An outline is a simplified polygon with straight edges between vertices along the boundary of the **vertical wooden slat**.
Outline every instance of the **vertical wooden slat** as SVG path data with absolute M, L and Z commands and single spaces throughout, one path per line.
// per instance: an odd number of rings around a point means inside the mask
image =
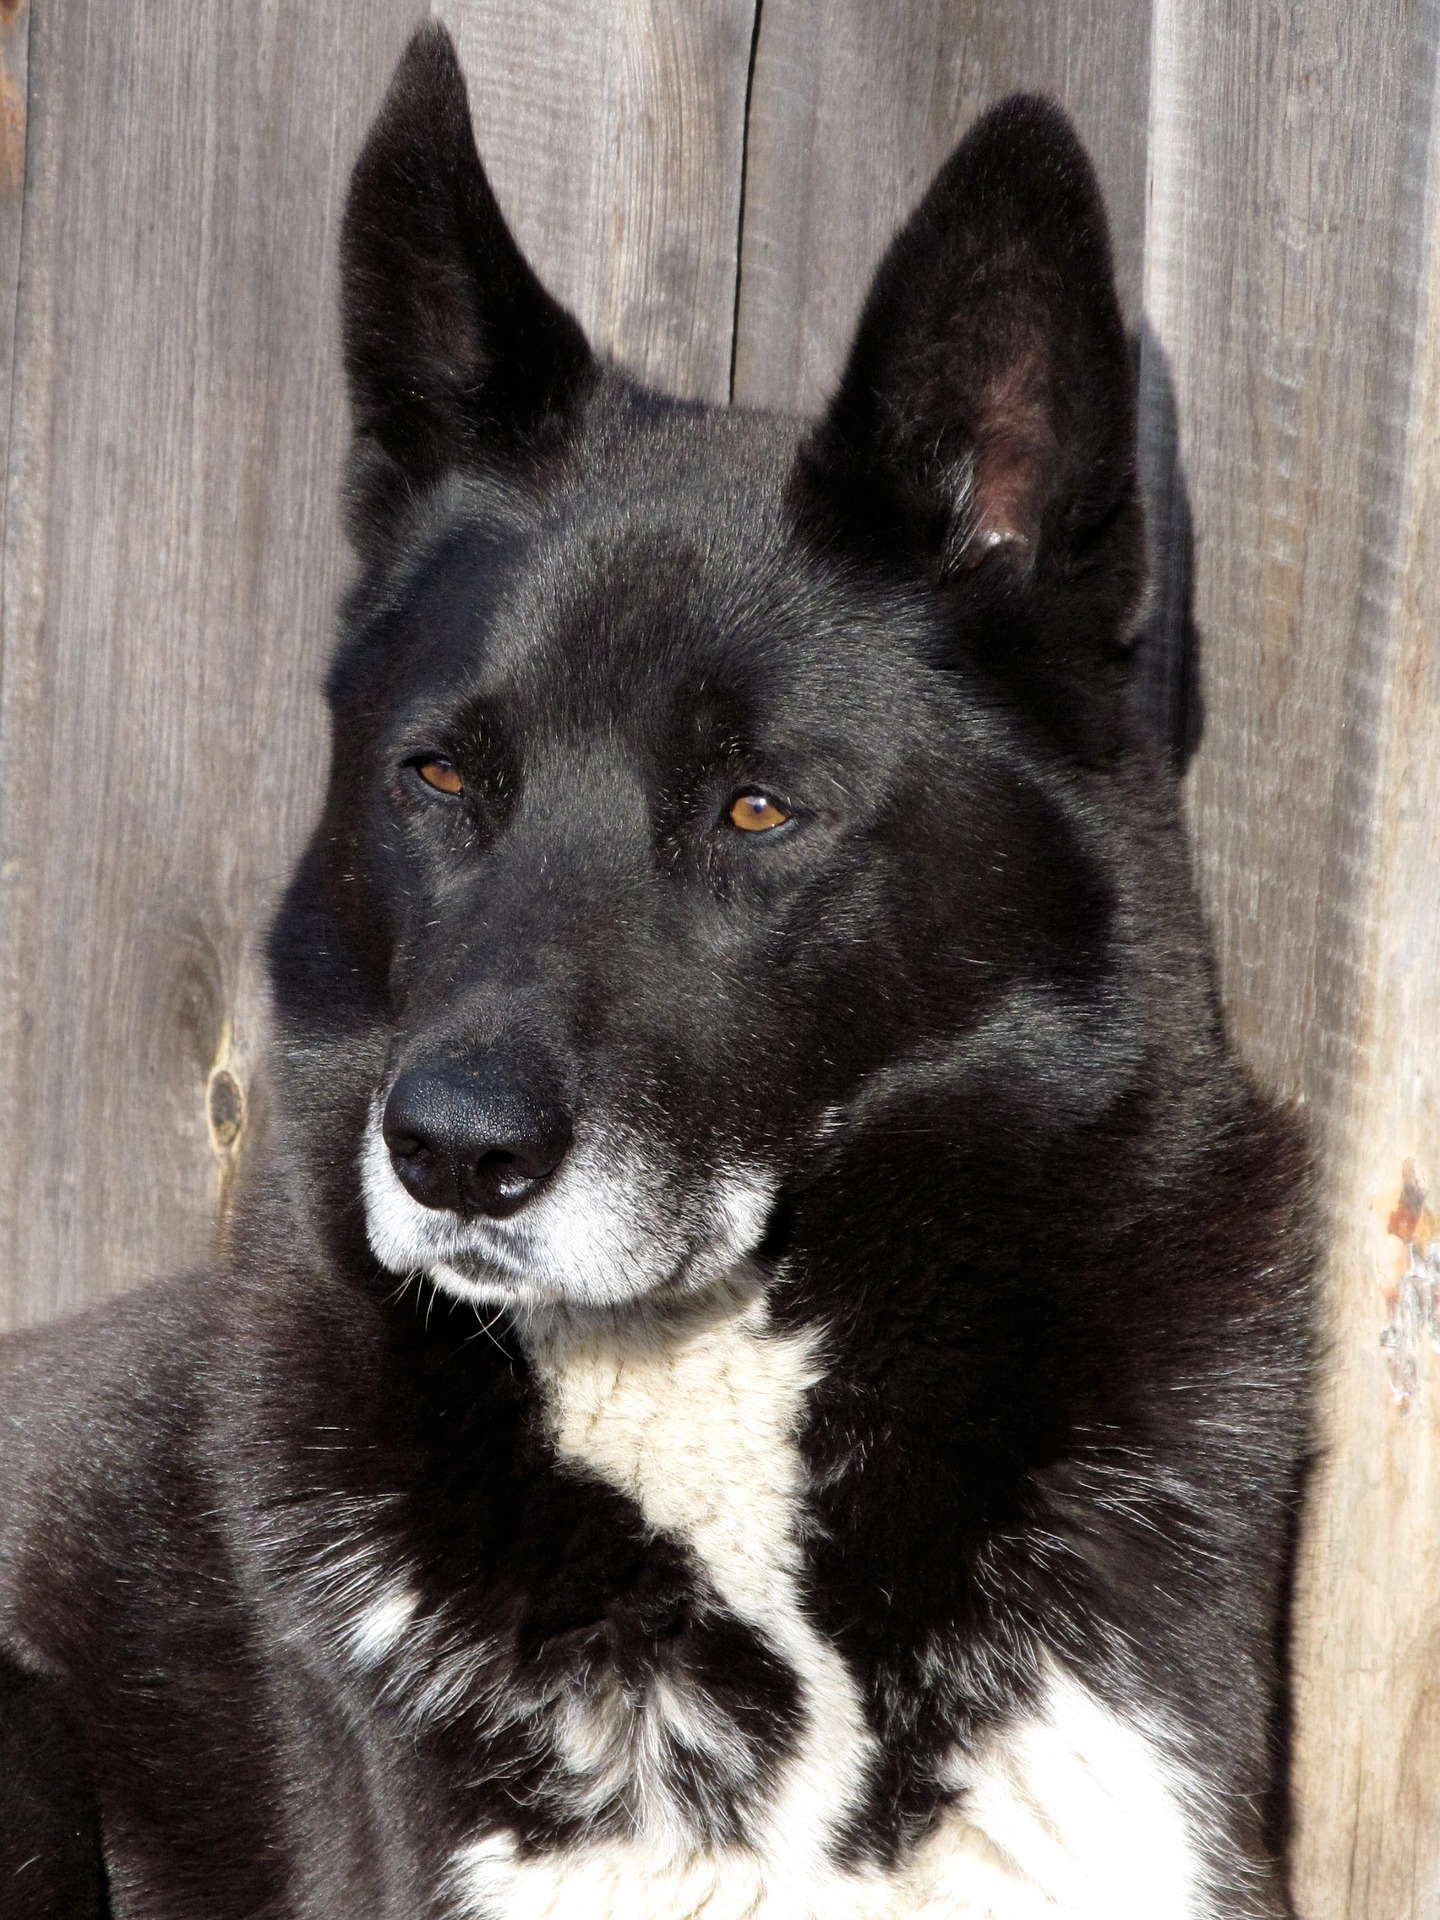
M 517 6 L 514 0 L 442 0 L 436 9 L 454 29 L 467 70 L 481 154 L 523 246 L 553 291 L 574 309 L 598 344 L 662 390 L 721 401 L 728 395 L 747 78 L 756 0 L 565 0 L 564 4 Z
M 212 1146 L 206 1082 L 222 1070 L 244 1090 L 261 1022 L 254 935 L 315 805 L 324 752 L 317 684 L 342 564 L 333 488 L 344 432 L 329 263 L 347 163 L 415 9 L 376 0 L 334 11 L 234 4 L 117 6 L 50 0 L 31 22 L 29 151 L 8 472 L 0 726 L 0 1080 L 6 1089 L 0 1171 L 4 1322 L 31 1321 L 205 1254 L 230 1154 L 233 1096 Z
M 1427 1273 L 1430 1226 L 1399 1206 L 1404 1162 L 1422 1183 L 1440 1179 L 1436 1106 L 1440 757 L 1433 639 L 1435 377 L 1432 162 L 1437 11 L 1432 3 L 1264 8 L 1238 0 L 1157 0 L 1146 304 L 1159 338 L 1146 372 L 1154 390 L 1167 355 L 1178 397 L 1180 445 L 1198 532 L 1194 584 L 1202 643 L 1203 731 L 1188 790 L 1201 889 L 1214 924 L 1230 1024 L 1263 1081 L 1309 1108 L 1322 1155 L 1323 1198 L 1333 1227 L 1328 1309 L 1330 1368 L 1298 1599 L 1297 1882 L 1302 1912 L 1316 1920 L 1414 1920 L 1440 1912 L 1440 1723 L 1432 1684 L 1440 1548 L 1433 1298 Z
M 1144 203 L 1149 0 L 1025 0 L 1001 7 L 969 0 L 766 0 L 760 18 L 750 117 L 734 393 L 742 403 L 806 412 L 816 409 L 835 380 L 871 272 L 886 242 L 981 108 L 1016 89 L 1048 91 L 1071 111 L 1097 162 L 1111 210 L 1119 274 L 1132 310 L 1139 290 Z
M 1395 525 L 1403 479 L 1433 42 L 1430 8 L 1330 3 L 1304 10 L 1258 8 L 1246 0 L 1162 0 L 1157 9 L 1152 214 L 1146 260 L 1146 303 L 1180 390 L 1184 465 L 1200 531 L 1196 610 L 1205 639 L 1205 734 L 1191 782 L 1201 881 L 1216 927 L 1228 1004 L 1237 1036 L 1270 1084 L 1331 1110 L 1344 1102 L 1359 955 L 1351 925 L 1367 887 L 1366 846 L 1379 742 L 1374 723 L 1392 639 L 1396 578 Z
M 1406 394 L 1402 492 L 1389 544 L 1394 569 L 1382 673 L 1373 693 L 1376 754 L 1363 898 L 1356 919 L 1354 1033 L 1343 1131 L 1337 1130 L 1337 1198 L 1332 1307 L 1335 1366 L 1323 1412 L 1327 1453 L 1313 1491 L 1300 1639 L 1301 1723 L 1297 1776 L 1302 1818 L 1296 1862 L 1307 1916 L 1345 1912 L 1356 1920 L 1431 1920 L 1440 1910 L 1440 1535 L 1440 646 L 1435 635 L 1440 608 L 1440 118 L 1431 105 L 1426 203 L 1410 231 L 1423 246 L 1421 298 L 1399 315 L 1414 328 L 1415 356 Z
M 29 0 L 0 0 L 0 552 L 4 541 L 4 498 L 3 477 L 7 464 L 23 208 L 28 64 Z

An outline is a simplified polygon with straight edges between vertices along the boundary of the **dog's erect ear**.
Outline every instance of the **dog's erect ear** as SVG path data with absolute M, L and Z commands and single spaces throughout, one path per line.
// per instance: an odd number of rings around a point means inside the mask
M 948 582 L 998 572 L 1020 596 L 1060 594 L 1087 628 L 1115 630 L 1137 595 L 1142 573 L 1143 533 L 1135 470 L 1133 370 L 1114 287 L 1106 216 L 1093 170 L 1066 118 L 1046 100 L 1016 96 L 988 112 L 960 145 L 882 261 L 869 294 L 838 393 L 800 456 L 796 499 L 828 532 Z
M 412 37 L 353 172 L 342 235 L 343 332 L 356 435 L 349 488 L 355 536 L 386 541 L 405 503 L 457 468 L 503 465 L 534 454 L 583 388 L 594 363 L 579 324 L 541 287 L 506 225 L 475 149 L 464 77 L 445 28 L 430 22 Z

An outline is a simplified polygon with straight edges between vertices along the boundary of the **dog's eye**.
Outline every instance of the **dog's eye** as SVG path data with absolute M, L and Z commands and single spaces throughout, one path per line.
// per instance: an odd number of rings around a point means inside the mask
M 749 833 L 762 833 L 785 825 L 791 816 L 768 795 L 758 792 L 747 792 L 738 796 L 731 804 L 728 816 L 730 821 L 736 828 Z
M 463 783 L 460 773 L 451 760 L 441 756 L 433 756 L 412 762 L 420 779 L 433 789 L 444 794 L 454 796 L 463 792 Z

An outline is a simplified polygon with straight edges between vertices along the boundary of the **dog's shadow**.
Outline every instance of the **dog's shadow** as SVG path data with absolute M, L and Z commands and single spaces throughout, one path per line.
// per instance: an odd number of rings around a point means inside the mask
M 1167 355 L 1148 320 L 1142 320 L 1136 351 L 1139 367 L 1139 461 L 1148 517 L 1151 576 L 1150 609 L 1137 635 L 1133 693 L 1138 718 L 1178 777 L 1185 773 L 1202 736 L 1204 716 L 1200 674 L 1201 636 L 1194 620 L 1194 529 L 1188 489 L 1180 457 L 1178 417 L 1174 383 Z

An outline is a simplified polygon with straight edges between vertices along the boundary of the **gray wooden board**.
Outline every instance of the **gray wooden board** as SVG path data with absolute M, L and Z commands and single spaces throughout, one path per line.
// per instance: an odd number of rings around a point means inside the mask
M 7 1090 L 0 1173 L 4 1321 L 32 1321 L 205 1255 L 231 1150 L 211 1148 L 205 1087 L 217 1065 L 247 1081 L 263 1018 L 254 939 L 316 804 L 325 759 L 317 684 L 343 561 L 333 497 L 343 422 L 330 271 L 345 168 L 415 9 L 386 0 L 334 9 L 218 4 L 95 5 L 52 0 L 31 21 L 29 153 L 8 470 L 0 727 L 0 1078 Z
M 734 395 L 742 403 L 808 413 L 818 407 L 833 384 L 871 273 L 887 240 L 980 109 L 1017 88 L 1051 93 L 1072 113 L 1097 162 L 1110 206 L 1119 276 L 1133 311 L 1141 275 L 1149 50 L 1149 0 L 1016 0 L 1002 7 L 978 0 L 765 0 L 760 19 L 749 126 Z
M 8 445 L 23 211 L 28 62 L 29 0 L 0 0 L 0 478 L 5 472 Z M 4 493 L 0 483 L 0 553 L 4 543 Z
M 1199 882 L 1215 929 L 1228 1016 L 1242 1048 L 1268 1086 L 1307 1105 L 1322 1152 L 1322 1195 L 1334 1232 L 1328 1320 L 1332 1365 L 1299 1599 L 1298 1889 L 1305 1914 L 1385 1920 L 1440 1912 L 1440 1738 L 1432 1679 L 1437 1643 L 1437 1385 L 1432 1344 L 1396 1306 L 1403 1263 L 1420 1256 L 1387 1233 L 1410 1156 L 1436 1176 L 1434 964 L 1440 875 L 1433 825 L 1440 810 L 1440 727 L 1424 738 L 1415 705 L 1433 721 L 1437 687 L 1424 636 L 1435 579 L 1423 526 L 1435 503 L 1415 462 L 1435 434 L 1433 265 L 1436 7 L 1374 1 L 1272 9 L 1234 0 L 1160 0 L 1156 12 L 1146 303 L 1178 394 L 1180 446 L 1198 530 L 1195 573 L 1205 724 L 1189 783 Z M 1418 999 L 1400 986 L 1411 966 L 1429 970 Z M 1410 1367 L 1408 1405 L 1393 1376 Z
M 1197 611 L 1204 636 L 1205 733 L 1191 779 L 1201 883 L 1217 930 L 1228 1005 L 1238 1036 L 1272 1085 L 1329 1107 L 1342 1098 L 1354 1012 L 1352 917 L 1364 880 L 1381 692 L 1392 635 L 1396 521 L 1403 478 L 1433 54 L 1426 8 L 1395 9 L 1387 0 L 1280 11 L 1229 0 L 1176 0 L 1160 11 L 1147 304 L 1181 393 L 1183 459 L 1198 522 Z
M 662 389 L 694 398 L 725 400 L 729 384 L 747 80 L 756 0 L 651 0 L 617 9 L 609 0 L 560 0 L 517 7 L 514 0 L 442 0 L 437 10 L 455 30 L 469 79 L 479 146 L 501 201 L 530 258 L 554 292 L 575 310 L 598 346 Z

